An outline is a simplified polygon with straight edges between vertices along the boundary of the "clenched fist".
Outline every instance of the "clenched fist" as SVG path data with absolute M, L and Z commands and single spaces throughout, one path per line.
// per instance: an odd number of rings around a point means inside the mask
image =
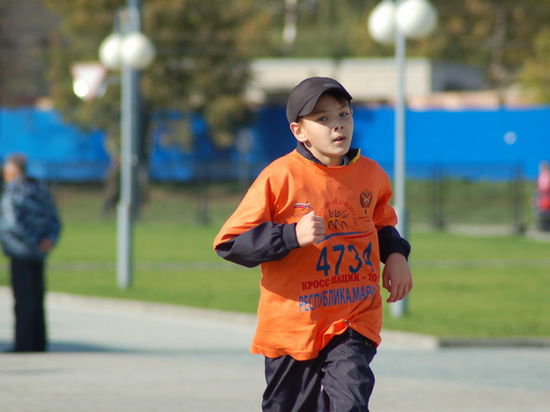
M 314 211 L 312 211 L 302 217 L 296 226 L 296 234 L 299 245 L 302 247 L 309 245 L 320 240 L 324 237 L 325 233 L 325 226 L 324 221 L 322 217 L 316 215 Z

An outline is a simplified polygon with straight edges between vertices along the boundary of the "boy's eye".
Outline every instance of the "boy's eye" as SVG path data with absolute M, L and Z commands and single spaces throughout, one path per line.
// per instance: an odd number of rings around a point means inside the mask
M 318 118 L 318 121 L 323 122 L 327 120 L 327 117 L 326 116 L 322 116 Z
M 347 112 L 344 112 L 340 113 L 340 116 L 343 117 L 347 117 L 351 114 L 350 113 L 346 111 Z

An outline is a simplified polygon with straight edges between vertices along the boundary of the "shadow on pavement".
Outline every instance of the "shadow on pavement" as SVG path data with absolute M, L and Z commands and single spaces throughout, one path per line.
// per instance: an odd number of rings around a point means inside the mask
M 101 353 L 124 354 L 150 355 L 159 356 L 171 356 L 188 357 L 198 359 L 231 358 L 248 359 L 253 358 L 247 350 L 242 348 L 222 348 L 216 347 L 212 348 L 191 348 L 187 347 L 177 348 L 138 348 L 118 346 L 103 345 L 83 342 L 54 340 L 49 342 L 48 347 L 48 353 Z M 4 340 L 0 340 L 0 353 L 11 353 L 12 343 Z
M 113 347 L 77 342 L 51 341 L 48 346 L 48 352 L 52 352 L 61 353 L 65 352 L 69 353 L 78 352 L 101 353 L 137 353 L 141 351 L 117 347 Z M 0 340 L 0 352 L 10 352 L 13 346 L 12 342 Z
M 122 353 L 126 353 L 139 352 L 130 349 L 93 344 L 86 343 L 82 342 L 58 341 L 51 341 L 48 346 L 49 348 L 48 352 L 99 352 Z

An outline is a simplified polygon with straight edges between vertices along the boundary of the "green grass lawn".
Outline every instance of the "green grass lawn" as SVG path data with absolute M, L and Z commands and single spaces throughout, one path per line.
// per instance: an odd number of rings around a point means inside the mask
M 550 336 L 550 292 L 548 288 L 550 281 L 550 244 L 538 242 L 521 237 L 507 236 L 468 236 L 445 233 L 421 232 L 412 234 L 411 240 L 414 250 L 411 260 L 415 282 L 414 291 L 410 298 L 410 315 L 403 319 L 385 318 L 385 326 L 389 328 L 428 333 L 445 336 Z
M 513 236 L 470 236 L 438 232 L 413 231 L 410 238 L 413 248 L 411 263 L 416 285 L 409 299 L 409 315 L 400 319 L 392 319 L 386 307 L 385 328 L 433 334 L 441 336 L 550 336 L 550 244 Z M 49 259 L 48 290 L 88 295 L 142 300 L 246 312 L 255 312 L 258 295 L 259 269 L 247 269 L 225 262 L 213 253 L 211 243 L 220 223 L 203 226 L 186 220 L 141 220 L 135 227 L 135 269 L 133 287 L 129 290 L 120 290 L 117 286 L 115 265 L 116 255 L 116 226 L 114 220 L 80 219 L 66 221 L 61 243 Z M 0 264 L 0 284 L 7 284 L 6 264 L 4 259 Z

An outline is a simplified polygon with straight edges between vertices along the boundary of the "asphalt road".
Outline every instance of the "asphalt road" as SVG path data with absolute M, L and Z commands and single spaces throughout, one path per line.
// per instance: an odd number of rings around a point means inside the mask
M 217 411 L 237 412 L 258 411 L 264 384 L 262 358 L 248 353 L 247 348 L 253 333 L 255 320 L 253 316 L 153 304 L 78 297 L 49 293 L 47 307 L 50 336 L 50 352 L 39 354 L 0 354 L 0 412 L 57 412 L 104 411 L 131 412 L 172 411 L 206 412 Z M 529 412 L 548 411 L 550 403 L 550 348 L 432 348 L 418 344 L 419 340 L 402 334 L 398 339 L 386 338 L 373 364 L 377 382 L 370 409 L 375 412 L 417 412 L 492 411 Z M 10 346 L 12 333 L 12 303 L 8 288 L 0 288 L 0 350 Z

